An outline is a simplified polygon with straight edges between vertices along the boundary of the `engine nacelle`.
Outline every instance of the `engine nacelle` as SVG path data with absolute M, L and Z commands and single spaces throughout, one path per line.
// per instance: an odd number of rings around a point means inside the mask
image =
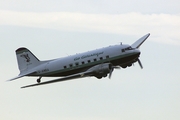
M 90 71 L 94 72 L 94 76 L 100 79 L 100 78 L 105 77 L 106 77 L 109 72 L 110 74 L 111 68 L 112 70 L 112 65 L 109 63 L 105 63 L 98 65 L 94 66 L 87 70 Z

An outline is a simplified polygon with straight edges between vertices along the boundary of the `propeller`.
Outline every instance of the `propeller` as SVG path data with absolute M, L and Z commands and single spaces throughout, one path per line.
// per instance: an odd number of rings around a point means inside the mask
M 140 47 L 143 43 L 144 41 L 145 43 L 145 41 L 150 35 L 150 33 L 149 33 L 145 35 L 132 44 L 131 47 L 135 49 L 139 49 Z M 142 64 L 139 58 L 137 61 L 141 68 L 142 70 L 143 68 Z
M 114 69 L 120 69 L 120 66 L 112 66 L 112 67 L 109 73 L 109 78 L 110 80 Z M 137 60 L 139 65 L 142 70 L 143 68 L 143 66 L 139 58 L 138 60 Z M 134 64 L 133 63 L 133 65 L 134 65 Z
M 109 73 L 109 78 L 110 80 L 114 69 L 120 69 L 120 67 L 118 66 L 112 66 L 112 67 Z
M 140 59 L 136 60 L 138 61 L 139 65 L 141 68 L 142 70 L 143 68 L 142 64 L 140 60 Z
M 150 33 L 149 33 L 145 35 L 139 39 L 134 43 L 130 46 L 134 49 L 139 49 L 139 48 L 143 43 L 150 35 Z M 116 66 L 112 66 L 112 67 L 109 73 L 109 80 L 111 78 L 113 70 L 116 69 L 120 69 L 120 67 Z M 140 59 L 137 59 L 137 61 L 141 69 L 143 69 L 142 63 L 141 63 Z M 133 63 L 133 65 L 134 65 L 134 64 Z

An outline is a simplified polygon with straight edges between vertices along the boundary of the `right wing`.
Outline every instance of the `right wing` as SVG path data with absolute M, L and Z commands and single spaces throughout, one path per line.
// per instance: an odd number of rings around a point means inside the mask
M 150 33 L 149 33 L 145 35 L 136 41 L 136 42 L 131 45 L 132 48 L 139 48 L 144 41 L 150 36 Z
M 39 83 L 29 85 L 21 87 L 22 88 L 24 88 L 36 86 L 48 84 L 58 82 L 69 80 L 76 79 L 77 78 L 81 78 L 89 76 L 92 76 L 93 75 L 93 71 L 85 71 L 87 72 L 83 72 L 71 75 L 67 76 L 63 78 L 60 78 L 52 80 Z

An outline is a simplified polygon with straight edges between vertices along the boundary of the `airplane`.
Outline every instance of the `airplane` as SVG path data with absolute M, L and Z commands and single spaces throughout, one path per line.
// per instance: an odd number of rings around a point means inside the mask
M 130 67 L 136 62 L 138 62 L 142 70 L 143 67 L 139 58 L 141 53 L 139 49 L 139 48 L 143 43 L 150 35 L 150 32 L 139 39 L 131 45 L 122 44 L 122 43 L 117 45 L 113 45 L 94 50 L 65 57 L 61 58 L 43 61 L 40 61 L 31 51 L 24 47 L 19 48 L 15 51 L 16 53 L 17 60 L 20 73 L 18 76 L 7 81 L 12 81 L 19 78 L 26 76 L 40 77 L 37 79 L 37 83 L 20 87 L 24 88 L 36 86 L 47 84 L 64 81 L 69 80 L 86 77 L 91 77 L 93 76 L 99 79 L 100 79 L 107 76 L 108 74 L 110 79 L 111 78 L 113 70 L 116 69 Z M 61 77 L 56 79 L 43 82 L 41 82 L 41 77 Z

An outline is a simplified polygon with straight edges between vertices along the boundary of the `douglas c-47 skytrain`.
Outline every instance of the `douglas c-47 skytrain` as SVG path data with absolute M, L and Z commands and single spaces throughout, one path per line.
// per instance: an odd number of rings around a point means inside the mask
M 133 63 L 138 62 L 141 68 L 143 68 L 143 67 L 139 59 L 140 53 L 140 52 L 139 48 L 144 41 L 151 35 L 149 33 L 139 39 L 134 43 L 131 45 L 126 45 L 122 44 L 110 46 L 90 51 L 66 57 L 50 60 L 45 61 L 41 61 L 30 51 L 26 48 L 23 47 L 16 50 L 16 54 L 18 63 L 19 71 L 20 69 L 20 74 L 16 77 L 9 80 L 10 81 L 26 76 L 35 76 L 40 77 L 37 79 L 37 83 L 21 87 L 22 88 L 30 87 L 35 86 L 47 84 L 74 79 L 91 76 L 93 76 L 99 79 L 108 75 L 110 79 L 114 69 L 122 67 L 123 68 L 130 67 Z M 41 77 L 61 77 L 56 79 L 43 82 L 41 82 Z

